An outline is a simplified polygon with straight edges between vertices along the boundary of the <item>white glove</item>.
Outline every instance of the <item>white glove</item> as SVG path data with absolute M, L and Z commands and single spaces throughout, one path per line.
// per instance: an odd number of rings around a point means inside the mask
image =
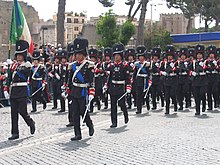
M 4 95 L 6 99 L 9 99 L 10 95 L 9 95 L 8 91 L 4 91 Z
M 52 78 L 55 76 L 51 73 L 47 74 Z
M 174 67 L 174 63 L 171 62 L 170 65 L 172 69 Z
M 159 67 L 159 63 L 155 63 L 155 66 L 158 67 Z
M 89 95 L 89 99 L 88 97 L 89 101 L 91 101 L 95 98 L 94 97 L 93 95 Z
M 107 90 L 107 85 L 104 85 L 103 88 L 103 92 L 104 94 Z
M 55 77 L 59 80 L 60 80 L 60 77 L 58 73 L 55 73 Z
M 133 69 L 134 64 L 135 63 L 130 63 L 130 65 Z
M 216 67 L 217 64 L 217 61 L 213 61 L 213 63 Z
M 192 71 L 192 76 L 196 76 L 197 75 L 196 72 Z
M 6 60 L 7 64 L 11 65 L 13 62 L 11 59 L 8 59 Z
M 203 62 L 199 62 L 199 65 L 203 67 L 204 63 Z
M 61 87 L 61 90 L 65 90 L 66 88 L 63 84 Z
M 187 68 L 188 65 L 188 62 L 184 62 L 184 64 Z
M 164 71 L 163 71 L 160 73 L 164 76 L 167 76 L 167 73 Z

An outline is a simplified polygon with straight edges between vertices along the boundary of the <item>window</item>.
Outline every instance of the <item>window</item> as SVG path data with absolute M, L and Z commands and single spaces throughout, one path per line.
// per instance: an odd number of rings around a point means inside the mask
M 84 21 L 86 20 L 82 19 L 82 23 L 86 22 Z
M 74 27 L 74 31 L 79 31 L 79 29 L 76 25 L 76 27 Z
M 72 23 L 72 22 L 71 18 L 67 18 L 67 23 Z
M 74 23 L 78 23 L 78 21 L 79 23 L 78 18 L 74 18 Z

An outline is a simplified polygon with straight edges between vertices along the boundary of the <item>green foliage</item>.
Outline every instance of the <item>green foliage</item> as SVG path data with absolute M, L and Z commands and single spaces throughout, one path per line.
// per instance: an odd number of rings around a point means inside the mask
M 112 13 L 112 10 L 108 10 L 110 11 L 104 14 L 106 15 L 99 17 L 101 18 L 97 25 L 96 29 L 97 33 L 98 34 L 102 36 L 101 40 L 98 41 L 97 44 L 98 45 L 101 47 L 111 47 L 111 46 L 119 41 L 119 31 L 116 25 L 116 20 L 115 15 L 116 14 Z
M 120 30 L 120 34 L 119 38 L 120 42 L 124 44 L 124 45 L 128 45 L 127 44 L 132 36 L 134 35 L 136 30 L 135 27 L 131 22 L 132 21 L 127 21 L 121 26 Z
M 145 37 L 144 42 L 145 40 L 145 45 L 149 51 L 151 49 L 154 47 L 159 47 L 163 50 L 165 50 L 165 47 L 170 44 L 172 44 L 172 38 L 170 36 L 170 32 L 166 31 L 165 29 L 159 28 L 160 29 L 153 28 L 152 34 L 150 31 L 146 31 L 145 33 Z

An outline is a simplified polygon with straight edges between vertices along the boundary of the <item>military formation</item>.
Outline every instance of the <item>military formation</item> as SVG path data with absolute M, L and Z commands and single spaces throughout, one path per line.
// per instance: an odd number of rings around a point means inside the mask
M 64 113 L 68 108 L 68 124 L 65 126 L 74 128 L 74 137 L 70 139 L 73 141 L 82 139 L 81 127 L 83 123 L 86 123 L 90 136 L 94 135 L 94 125 L 89 114 L 94 112 L 96 106 L 98 110 L 109 108 L 109 101 L 110 103 L 111 123 L 110 128 L 114 128 L 118 126 L 117 114 L 119 106 L 123 113 L 125 125 L 129 122 L 129 110 L 135 107 L 137 115 L 143 113 L 143 105 L 146 106 L 147 112 L 151 110 L 158 110 L 158 107 L 164 107 L 164 114 L 167 115 L 171 114 L 170 108 L 173 104 L 173 111 L 176 112 L 192 107 L 192 101 L 195 100 L 195 116 L 199 116 L 202 112 L 211 111 L 219 107 L 220 103 L 220 49 L 213 46 L 205 47 L 199 44 L 191 48 L 181 48 L 177 50 L 171 45 L 167 46 L 164 52 L 158 47 L 148 51 L 145 46 L 140 45 L 135 48 L 125 48 L 124 44 L 118 43 L 111 48 L 108 47 L 100 50 L 89 46 L 88 40 L 83 38 L 77 38 L 64 49 L 59 44 L 57 48 L 49 44 L 38 47 L 36 46 L 32 55 L 28 57 L 28 50 L 29 46 L 27 42 L 22 40 L 17 41 L 14 60 L 7 60 L 7 67 L 3 68 L 0 78 L 2 89 L 1 94 L 4 101 L 8 99 L 11 109 L 11 118 L 12 124 L 10 140 L 19 139 L 18 116 L 20 114 L 29 127 L 31 135 L 35 133 L 35 123 L 29 115 L 27 111 L 27 103 L 31 100 L 32 108 L 32 113 L 37 112 L 37 102 L 43 104 L 43 109 L 47 109 L 47 103 L 53 102 L 53 110 L 58 109 L 58 100 L 60 103 L 60 109 L 57 113 Z

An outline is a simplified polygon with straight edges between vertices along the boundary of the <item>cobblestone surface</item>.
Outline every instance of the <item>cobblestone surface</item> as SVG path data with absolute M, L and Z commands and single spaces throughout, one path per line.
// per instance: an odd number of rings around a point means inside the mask
M 142 114 L 136 115 L 134 109 L 129 111 L 130 120 L 127 126 L 124 124 L 124 120 L 119 110 L 119 120 L 118 127 L 114 129 L 110 129 L 110 110 L 95 111 L 91 116 L 95 125 L 95 133 L 93 137 L 89 137 L 88 130 L 85 125 L 82 132 L 83 136 L 83 140 L 76 142 L 69 141 L 73 134 L 73 128 L 66 128 L 67 121 L 67 113 L 58 114 L 56 110 L 51 110 L 52 105 L 49 105 L 47 110 L 43 110 L 31 115 L 36 122 L 37 130 L 33 137 L 29 134 L 29 129 L 21 118 L 19 119 L 20 127 L 20 139 L 13 141 L 6 140 L 10 135 L 10 108 L 6 108 L 0 109 L 0 131 L 1 135 L 0 144 L 0 164 L 23 164 L 90 164 L 146 164 L 176 164 L 186 164 L 195 165 L 202 164 L 207 165 L 214 164 L 212 165 L 220 164 L 220 115 L 219 111 L 208 112 L 200 117 L 195 117 L 193 108 L 187 111 L 174 113 L 168 116 L 164 116 L 164 110 L 150 111 L 148 114 L 145 107 Z M 43 109 L 40 104 L 38 109 Z

